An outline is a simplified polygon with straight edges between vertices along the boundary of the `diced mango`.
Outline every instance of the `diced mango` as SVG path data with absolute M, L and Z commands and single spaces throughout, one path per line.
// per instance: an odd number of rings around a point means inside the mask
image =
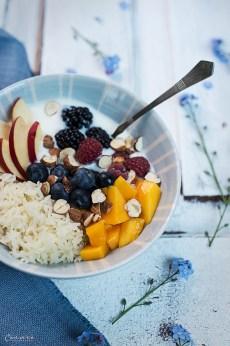
M 107 192 L 107 201 L 112 204 L 111 210 L 105 214 L 103 216 L 103 220 L 104 220 L 106 224 L 114 225 L 122 223 L 128 220 L 130 218 L 129 217 L 125 209 L 125 204 L 126 202 L 124 198 L 117 187 L 115 186 L 109 186 Z
M 122 247 L 130 243 L 136 239 L 138 237 L 142 230 L 144 226 L 145 221 L 141 218 L 132 218 L 121 225 L 120 235 L 119 242 L 119 247 Z
M 104 257 L 108 254 L 109 250 L 109 249 L 107 245 L 108 244 L 104 244 L 96 247 L 94 247 L 90 245 L 85 246 L 80 252 L 80 255 L 82 259 L 86 261 L 89 260 L 96 260 Z
M 160 199 L 161 193 L 160 187 L 156 184 L 154 182 L 146 181 L 148 180 L 144 180 L 140 183 L 138 183 L 136 198 L 141 204 L 142 208 L 142 212 L 141 216 L 145 221 L 146 225 L 150 223 L 154 214 L 156 210 Z
M 86 228 L 86 234 L 88 235 L 89 239 L 91 245 L 96 247 L 102 245 L 106 244 L 106 233 L 105 229 L 104 220 L 101 220 L 87 227 Z
M 119 243 L 120 227 L 120 225 L 116 225 L 111 227 L 107 230 L 107 243 L 110 249 L 113 250 L 118 247 Z
M 128 200 L 134 198 L 136 194 L 136 190 L 135 186 L 133 186 L 128 182 L 121 176 L 119 176 L 116 180 L 114 184 L 119 190 L 125 199 L 126 200 Z

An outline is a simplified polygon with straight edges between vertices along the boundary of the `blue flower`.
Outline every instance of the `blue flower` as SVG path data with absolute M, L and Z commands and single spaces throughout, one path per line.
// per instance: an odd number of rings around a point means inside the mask
M 212 39 L 211 44 L 212 51 L 213 53 L 220 62 L 224 64 L 230 64 L 230 53 L 225 51 L 224 45 L 224 41 L 223 40 L 218 38 L 219 39 Z
M 195 95 L 191 94 L 181 94 L 183 95 L 179 98 L 179 102 L 182 107 L 184 107 L 192 103 L 193 102 L 195 101 L 193 100 L 197 100 L 197 97 Z
M 118 55 L 114 55 L 112 56 L 107 56 L 103 57 L 103 63 L 105 70 L 106 74 L 110 75 L 114 73 L 119 67 L 120 57 Z
M 106 344 L 106 342 L 104 337 L 102 334 L 95 332 L 84 331 L 81 335 L 77 337 L 77 346 L 98 346 L 96 345 L 105 346 Z
M 192 342 L 192 339 L 190 333 L 181 325 L 177 324 L 173 324 L 170 328 L 171 336 L 173 340 L 177 345 L 181 345 L 181 343 L 185 343 Z
M 119 5 L 122 10 L 128 10 L 130 6 L 130 2 L 128 1 L 123 1 L 125 0 L 121 1 L 120 1 Z
M 192 263 L 188 260 L 184 260 L 183 258 L 173 258 L 171 264 L 171 269 L 174 273 L 175 272 L 179 271 L 178 272 L 179 277 L 186 279 L 193 273 Z

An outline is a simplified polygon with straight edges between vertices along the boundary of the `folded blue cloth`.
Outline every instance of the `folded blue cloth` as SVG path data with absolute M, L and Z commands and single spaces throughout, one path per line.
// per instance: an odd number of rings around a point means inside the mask
M 90 323 L 87 319 L 82 316 L 59 291 L 52 281 L 23 273 L 8 267 L 0 262 L 0 346 L 11 344 L 17 346 L 27 345 L 46 346 L 92 346 L 96 345 L 109 346 L 109 344 L 102 334 L 97 331 Z M 30 77 L 32 74 L 30 70 L 24 46 L 13 37 L 0 29 L 0 89 L 16 81 Z

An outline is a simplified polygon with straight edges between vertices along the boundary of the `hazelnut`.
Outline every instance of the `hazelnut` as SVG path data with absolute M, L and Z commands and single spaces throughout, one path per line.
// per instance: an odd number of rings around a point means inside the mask
M 58 102 L 54 101 L 50 101 L 48 102 L 47 102 L 44 108 L 44 110 L 46 114 L 46 115 L 51 116 L 55 115 L 59 110 L 60 110 L 61 106 Z
M 49 195 L 50 191 L 50 185 L 48 181 L 44 182 L 43 182 L 41 186 L 41 191 L 45 197 L 46 196 Z
M 125 210 L 127 210 L 128 215 L 131 217 L 139 217 L 139 216 L 141 213 L 141 205 L 138 200 L 137 200 L 133 198 L 134 199 L 130 199 L 125 205 Z
M 108 169 L 112 163 L 113 159 L 112 160 L 112 156 L 107 155 L 103 155 L 98 161 L 98 166 L 103 169 Z
M 116 138 L 114 139 L 110 142 L 110 144 L 111 148 L 115 150 L 121 150 L 126 148 L 125 141 L 121 138 Z
M 77 161 L 76 160 L 73 156 L 68 155 L 63 159 L 63 163 L 65 167 L 69 170 L 73 172 L 80 166 L 80 163 Z
M 146 180 L 151 181 L 149 182 L 153 182 L 157 184 L 158 184 L 162 181 L 161 180 L 155 173 L 151 172 L 150 172 L 146 174 L 145 179 Z
M 125 161 L 125 157 L 123 156 L 115 156 L 113 159 L 113 163 L 123 163 Z
M 135 150 L 139 152 L 142 151 L 143 147 L 143 137 L 138 137 L 135 142 L 134 146 Z
M 56 214 L 63 215 L 64 215 L 70 210 L 70 206 L 67 202 L 67 201 L 63 199 L 60 199 L 58 200 L 54 203 L 53 210 Z
M 70 192 L 72 187 L 71 184 L 70 180 L 65 176 L 64 176 L 62 180 L 63 185 L 66 192 Z
M 50 149 L 54 147 L 54 142 L 53 137 L 49 135 L 45 135 L 43 139 L 43 146 L 48 149 Z
M 50 185 L 51 186 L 55 184 L 57 182 L 58 178 L 57 176 L 53 175 L 49 175 L 47 179 L 47 181 Z
M 104 214 L 109 212 L 111 210 L 112 206 L 112 204 L 107 201 L 104 201 L 104 202 L 100 204 L 101 213 L 105 213 Z
M 70 219 L 75 222 L 80 222 L 82 218 L 82 211 L 79 209 L 74 208 L 70 208 L 69 213 Z
M 99 203 L 94 204 L 92 205 L 90 210 L 91 210 L 92 213 L 97 214 L 101 214 L 101 204 Z
M 56 155 L 52 155 L 50 156 L 46 155 L 42 157 L 41 162 L 42 163 L 47 167 L 51 168 L 55 166 L 57 162 L 57 157 Z
M 49 150 L 49 154 L 52 155 L 56 155 L 58 158 L 60 154 L 60 149 L 55 147 L 54 148 L 50 148 Z
M 59 154 L 60 161 L 63 161 L 65 157 L 69 155 L 69 156 L 74 157 L 75 155 L 75 150 L 73 148 L 69 147 L 67 148 L 66 148 L 60 151 L 60 156 Z
M 94 215 L 93 213 L 90 213 L 85 219 L 83 223 L 85 227 L 89 226 L 93 219 Z
M 101 189 L 97 189 L 93 191 L 91 195 L 92 203 L 101 203 L 105 201 L 106 200 L 106 196 L 105 195 L 102 191 Z

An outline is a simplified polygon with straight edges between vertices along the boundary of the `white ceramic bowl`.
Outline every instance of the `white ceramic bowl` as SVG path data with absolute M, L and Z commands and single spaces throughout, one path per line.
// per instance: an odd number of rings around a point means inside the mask
M 45 277 L 58 278 L 76 278 L 98 274 L 115 268 L 129 261 L 147 249 L 153 241 L 157 239 L 162 233 L 173 211 L 180 188 L 180 170 L 179 163 L 174 142 L 170 134 L 164 124 L 155 111 L 152 111 L 130 128 L 130 133 L 135 136 L 143 136 L 145 145 L 144 150 L 149 160 L 153 165 L 162 182 L 162 196 L 156 213 L 151 224 L 147 226 L 137 240 L 125 247 L 116 250 L 112 252 L 105 258 L 100 260 L 68 264 L 51 265 L 47 266 L 36 264 L 25 264 L 14 258 L 4 246 L 0 245 L 0 261 L 12 267 L 25 272 Z M 140 101 L 133 95 L 127 91 L 117 86 L 98 79 L 70 74 L 66 75 L 55 75 L 34 77 L 17 83 L 5 89 L 0 92 L 0 118 L 5 119 L 8 111 L 13 102 L 17 97 L 21 97 L 30 105 L 35 105 L 42 102 L 45 104 L 48 100 L 59 100 L 64 98 L 68 100 L 70 105 L 80 102 L 86 104 L 90 107 L 99 111 L 108 117 L 111 117 L 117 124 L 143 107 L 144 103 Z M 39 119 L 42 123 L 44 129 L 46 129 L 45 116 L 41 121 L 41 113 Z

